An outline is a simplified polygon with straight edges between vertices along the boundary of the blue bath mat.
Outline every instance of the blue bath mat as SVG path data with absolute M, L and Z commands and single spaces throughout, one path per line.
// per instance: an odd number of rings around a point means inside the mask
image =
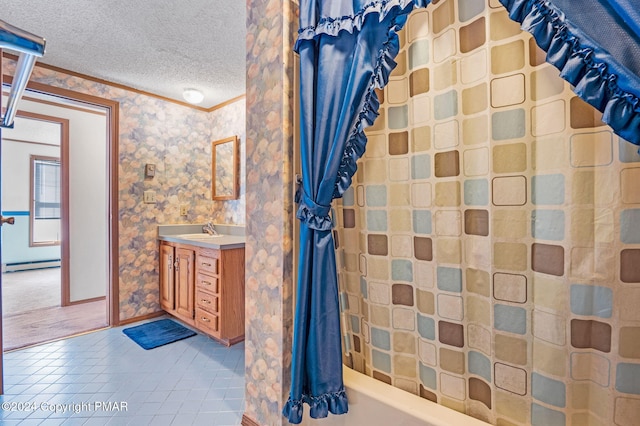
M 147 323 L 137 326 L 124 329 L 122 332 L 143 348 L 148 350 L 184 339 L 194 336 L 195 332 L 181 325 L 170 319 L 165 319 Z

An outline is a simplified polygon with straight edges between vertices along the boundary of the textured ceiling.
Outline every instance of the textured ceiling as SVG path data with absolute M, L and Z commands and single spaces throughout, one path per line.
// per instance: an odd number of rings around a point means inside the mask
M 0 6 L 0 20 L 45 38 L 47 43 L 45 56 L 37 61 L 47 64 L 117 83 L 165 97 L 181 101 L 183 88 L 197 88 L 205 94 L 205 100 L 199 105 L 206 108 L 214 106 L 245 93 L 245 62 L 246 2 L 236 0 L 2 0 Z

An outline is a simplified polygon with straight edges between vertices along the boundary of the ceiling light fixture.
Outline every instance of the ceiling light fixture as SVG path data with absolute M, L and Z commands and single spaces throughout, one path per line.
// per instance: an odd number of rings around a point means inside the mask
M 197 104 L 201 103 L 204 99 L 204 94 L 200 91 L 196 89 L 185 89 L 183 92 L 183 98 L 189 103 L 193 104 Z

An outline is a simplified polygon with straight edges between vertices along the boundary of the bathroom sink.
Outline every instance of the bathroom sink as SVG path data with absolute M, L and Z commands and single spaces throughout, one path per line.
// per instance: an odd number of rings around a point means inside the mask
M 204 240 L 204 241 L 224 236 L 220 234 L 217 234 L 211 235 L 204 233 L 194 233 L 190 234 L 181 234 L 175 235 L 176 238 L 180 238 L 196 240 Z

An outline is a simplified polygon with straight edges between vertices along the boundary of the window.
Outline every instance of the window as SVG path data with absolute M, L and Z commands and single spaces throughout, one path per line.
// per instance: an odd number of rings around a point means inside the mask
M 38 220 L 41 219 L 60 219 L 60 160 L 48 160 L 34 159 L 34 218 Z
M 61 167 L 59 158 L 53 157 L 31 156 L 31 228 L 30 233 L 31 237 L 30 246 L 55 245 L 59 244 L 60 239 L 61 211 Z

